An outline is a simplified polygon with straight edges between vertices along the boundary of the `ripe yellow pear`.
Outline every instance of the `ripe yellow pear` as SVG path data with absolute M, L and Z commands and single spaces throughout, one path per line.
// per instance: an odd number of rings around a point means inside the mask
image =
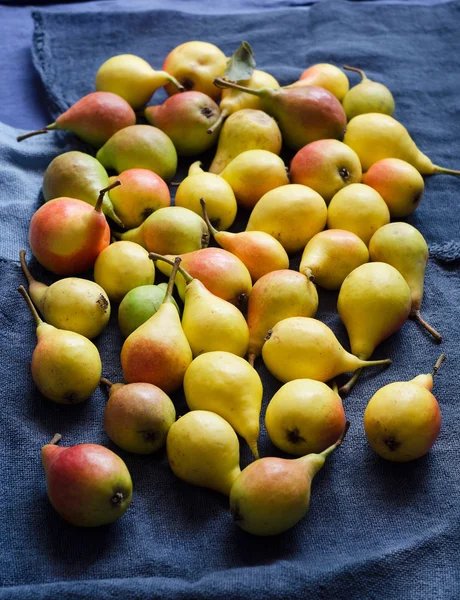
M 349 90 L 341 102 L 349 120 L 358 115 L 368 113 L 380 113 L 388 115 L 393 115 L 395 108 L 395 104 L 393 96 L 390 90 L 384 85 L 378 82 L 370 80 L 362 70 L 354 67 L 344 66 L 344 69 L 357 72 L 361 75 L 361 82 Z
M 334 65 L 327 63 L 318 63 L 304 70 L 298 81 L 293 83 L 290 87 L 298 87 L 304 85 L 311 85 L 321 87 L 332 93 L 338 100 L 342 101 L 349 89 L 349 82 L 347 76 L 341 69 Z
M 246 440 L 254 456 L 258 458 L 257 442 L 259 434 L 259 423 L 263 389 L 259 375 L 249 363 L 243 359 L 227 352 L 208 352 L 195 358 L 188 368 L 184 378 L 184 391 L 187 404 L 191 410 L 208 410 L 218 414 L 230 423 L 234 430 Z
M 391 383 L 379 389 L 370 400 L 366 408 L 364 416 L 364 427 L 367 438 L 371 446 L 379 455 L 388 460 L 398 462 L 405 462 L 416 459 L 426 454 L 434 444 L 439 434 L 441 423 L 441 414 L 439 405 L 432 392 L 434 375 L 442 362 L 446 357 L 441 354 L 431 374 L 420 375 L 407 382 L 397 382 Z
M 229 423 L 216 413 L 204 410 L 194 410 L 179 418 L 170 428 L 166 443 L 167 455 L 171 469 L 177 477 L 191 484 L 212 489 L 229 496 L 231 487 L 240 473 L 239 458 L 239 441 L 235 432 Z
M 271 235 L 279 241 L 289 255 L 303 250 L 308 241 L 317 233 L 325 228 L 328 211 L 327 207 L 323 199 L 317 192 L 306 186 L 298 184 L 288 184 L 269 191 L 258 201 L 251 214 L 245 231 L 263 231 Z

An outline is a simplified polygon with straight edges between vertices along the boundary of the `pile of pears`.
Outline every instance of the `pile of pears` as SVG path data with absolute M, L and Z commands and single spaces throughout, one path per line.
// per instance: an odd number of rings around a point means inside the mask
M 40 393 L 51 401 L 65 405 L 87 401 L 101 384 L 107 388 L 108 401 L 101 416 L 107 436 L 123 451 L 149 455 L 165 447 L 172 472 L 183 481 L 228 495 L 233 521 L 246 532 L 262 536 L 280 534 L 296 524 L 308 511 L 312 480 L 330 454 L 343 443 L 349 426 L 341 398 L 353 388 L 363 368 L 390 365 L 391 357 L 371 359 L 377 347 L 412 318 L 426 329 L 427 353 L 442 335 L 420 315 L 429 247 L 420 232 L 404 220 L 421 204 L 425 175 L 460 172 L 436 166 L 417 147 L 404 126 L 392 117 L 396 106 L 390 90 L 355 67 L 342 67 L 362 77 L 351 89 L 345 71 L 325 62 L 308 67 L 296 81 L 282 87 L 271 74 L 257 69 L 251 46 L 244 41 L 230 59 L 214 44 L 194 40 L 173 48 L 158 71 L 142 58 L 128 54 L 108 57 L 95 74 L 95 89 L 49 125 L 18 140 L 60 129 L 71 132 L 94 149 L 70 151 L 53 158 L 42 178 L 44 203 L 31 218 L 28 241 L 32 254 L 42 267 L 59 277 L 49 286 L 34 279 L 23 248 L 18 255 L 29 288 L 18 285 L 36 323 L 37 343 L 31 359 L 32 377 Z M 122 517 L 132 500 L 132 481 L 126 465 L 115 453 L 95 443 L 61 447 L 59 433 L 41 450 L 50 501 L 62 517 L 77 526 L 98 526 Z M 442 353 L 431 374 L 377 388 L 364 413 L 365 432 L 372 448 L 385 459 L 405 462 L 427 454 L 439 434 L 442 413 L 432 391 L 434 374 L 445 357 Z M 97 342 L 115 307 L 118 315 L 122 383 L 106 380 Z M 267 405 L 264 426 L 273 445 L 293 458 L 262 457 L 258 446 L 263 389 L 260 371 L 264 367 L 283 384 Z M 319 304 L 318 287 L 337 293 L 337 311 L 348 333 L 349 350 L 343 347 L 329 326 L 315 318 Z M 241 471 L 239 435 L 247 444 L 255 460 Z M 174 398 L 182 389 L 189 411 L 177 420 Z M 163 104 L 147 106 L 156 90 L 164 87 L 169 97 Z M 182 181 L 173 182 L 179 161 L 189 169 Z M 350 374 L 339 389 L 335 379 Z

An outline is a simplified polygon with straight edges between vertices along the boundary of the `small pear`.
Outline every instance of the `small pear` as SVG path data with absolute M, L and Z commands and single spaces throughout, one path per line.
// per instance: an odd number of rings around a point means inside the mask
M 275 120 L 263 111 L 251 109 L 243 109 L 234 113 L 227 119 L 222 127 L 215 156 L 209 169 L 210 173 L 220 174 L 231 161 L 242 152 L 253 149 L 263 149 L 279 155 L 282 145 L 282 138 L 280 130 Z
M 330 328 L 322 322 L 312 318 L 304 317 L 290 317 L 279 322 L 269 331 L 262 349 L 263 360 L 268 369 L 276 378 L 284 383 L 296 379 L 313 379 L 319 381 L 326 382 L 340 374 L 358 369 L 363 367 L 390 364 L 392 360 L 365 361 L 347 352 L 341 345 Z
M 383 84 L 370 80 L 362 70 L 354 67 L 344 66 L 343 68 L 347 70 L 354 71 L 360 74 L 362 79 L 359 84 L 351 88 L 342 100 L 342 104 L 348 119 L 349 120 L 358 115 L 368 113 L 380 113 L 392 116 L 395 109 L 395 104 L 393 96 L 388 88 Z
M 155 210 L 139 227 L 116 235 L 118 239 L 137 243 L 147 250 L 161 254 L 181 254 L 195 251 L 207 247 L 209 242 L 209 230 L 203 218 L 187 208 L 176 206 L 169 206 Z
M 202 168 L 202 163 L 199 160 L 190 166 L 187 177 L 182 181 L 176 191 L 175 202 L 175 206 L 186 208 L 196 213 L 197 215 L 202 216 L 202 208 L 200 202 L 202 198 L 206 201 L 209 219 L 216 228 L 226 230 L 233 224 L 237 213 L 237 202 L 233 191 L 229 183 L 216 174 L 205 172 Z
M 176 258 L 172 273 L 168 282 L 168 286 L 164 301 L 159 310 L 149 319 L 132 333 L 124 342 L 121 353 L 121 362 L 125 381 L 129 383 L 140 382 L 150 383 L 157 386 L 168 394 L 177 390 L 182 384 L 185 373 L 192 360 L 192 353 L 188 342 L 182 329 L 180 318 L 176 308 L 172 303 L 171 298 L 175 275 L 180 262 L 180 258 Z
M 347 330 L 352 353 L 359 358 L 365 360 L 369 358 L 380 343 L 401 328 L 409 316 L 412 304 L 410 288 L 400 273 L 391 265 L 381 262 L 372 262 L 360 266 L 350 273 L 343 282 L 338 296 L 337 307 L 338 312 Z M 344 394 L 350 390 L 359 375 L 360 368 L 348 383 L 340 389 Z
M 248 361 L 253 366 L 255 360 L 261 353 L 265 338 L 269 332 L 278 322 L 291 317 L 314 317 L 318 307 L 318 294 L 315 286 L 306 276 L 289 269 L 282 269 L 266 274 L 257 281 L 253 288 L 249 298 L 247 319 L 249 331 Z
M 389 264 L 398 270 L 404 278 L 409 286 L 411 292 L 412 304 L 410 316 L 419 322 L 439 342 L 443 341 L 441 335 L 422 319 L 420 312 L 423 294 L 425 272 L 429 254 L 427 243 L 421 233 L 410 224 L 402 222 L 395 222 L 384 226 L 377 231 L 371 239 L 369 246 L 370 260 L 376 262 L 381 262 Z
M 233 485 L 230 494 L 230 509 L 234 522 L 245 531 L 252 534 L 262 536 L 277 535 L 289 529 L 305 516 L 309 507 L 312 479 L 324 464 L 327 457 L 342 443 L 349 426 L 348 421 L 342 433 L 334 444 L 319 454 L 309 454 L 297 459 L 284 459 L 271 457 L 264 458 L 251 464 L 243 470 Z
M 134 168 L 141 168 L 151 170 L 166 181 L 172 179 L 176 171 L 177 165 L 177 152 L 170 138 L 159 129 L 148 125 L 133 125 L 124 128 L 112 136 L 98 151 L 96 157 L 106 169 L 112 169 L 119 173 Z
M 129 126 L 134 126 L 136 119 L 134 111 L 126 101 L 116 94 L 108 92 L 93 92 L 83 97 L 57 118 L 55 122 L 48 125 L 44 128 L 18 137 L 18 142 L 33 136 L 55 130 L 71 131 L 81 139 L 96 148 L 100 148 L 117 132 Z
M 104 378 L 100 381 L 109 387 L 109 399 L 104 410 L 104 427 L 110 439 L 118 446 L 124 450 L 138 454 L 151 454 L 157 451 L 165 445 L 168 432 L 176 418 L 176 410 L 170 398 L 157 386 L 148 383 L 114 384 Z
M 289 257 L 281 244 L 273 237 L 265 232 L 255 231 L 248 231 L 236 233 L 221 231 L 217 231 L 212 225 L 207 215 L 205 201 L 202 199 L 201 203 L 205 220 L 211 233 L 216 241 L 220 246 L 236 255 L 247 267 L 253 282 L 257 281 L 262 276 L 272 271 L 289 268 Z
M 363 183 L 375 189 L 382 197 L 389 208 L 391 219 L 405 217 L 413 213 L 421 202 L 424 190 L 424 182 L 423 178 L 416 168 L 410 164 L 402 160 L 395 158 L 388 158 L 375 162 L 363 176 Z
M 290 184 L 271 190 L 258 201 L 251 214 L 245 231 L 262 231 L 269 234 L 279 241 L 289 255 L 303 250 L 308 241 L 317 233 L 325 228 L 328 210 L 326 204 L 321 196 L 309 187 L 298 184 Z
M 179 270 L 186 283 L 182 321 L 182 327 L 191 349 L 194 357 L 206 352 L 217 351 L 229 352 L 238 356 L 245 356 L 248 347 L 249 335 L 247 323 L 241 312 L 235 306 L 213 294 L 197 278 L 193 277 L 179 265 Z M 167 262 L 173 265 L 173 261 L 154 253 L 150 253 L 150 259 Z
M 64 278 L 48 286 L 34 279 L 27 266 L 25 259 L 26 250 L 20 250 L 20 260 L 23 271 L 27 279 L 29 287 L 29 294 L 33 302 L 43 316 L 46 322 L 57 328 L 72 331 L 91 339 L 98 336 L 107 325 L 110 317 L 111 309 L 109 300 L 103 288 L 91 281 L 78 278 Z
M 364 414 L 364 427 L 367 438 L 372 448 L 382 457 L 388 460 L 398 462 L 405 462 L 419 458 L 427 453 L 435 442 L 439 434 L 441 425 L 441 413 L 439 405 L 432 393 L 434 375 L 446 356 L 442 354 L 438 360 L 431 374 L 420 375 L 407 382 L 397 382 L 391 383 L 379 389 L 369 401 Z
M 155 71 L 148 62 L 137 56 L 130 54 L 115 55 L 104 62 L 98 69 L 95 80 L 96 91 L 112 92 L 124 98 L 135 110 L 142 108 L 150 99 L 156 90 L 170 82 L 180 90 L 184 87 L 171 75 L 164 71 Z
M 234 158 L 223 170 L 220 175 L 231 187 L 235 195 L 238 206 L 250 210 L 254 207 L 261 197 L 271 190 L 290 183 L 283 160 L 273 152 L 255 149 L 243 152 Z
M 390 215 L 389 210 L 385 202 L 378 192 L 365 184 L 357 183 L 348 186 L 339 191 L 332 199 L 328 207 L 327 216 L 327 225 L 328 229 L 340 229 L 349 231 L 355 234 L 367 245 L 375 231 L 390 222 Z
M 433 164 L 429 158 L 418 149 L 405 127 L 391 116 L 378 113 L 370 113 L 354 117 L 348 124 L 344 139 L 344 143 L 351 147 L 359 156 L 364 172 L 369 170 L 374 163 L 387 158 L 398 158 L 407 162 L 413 166 L 423 175 L 429 175 L 440 173 L 455 175 L 460 175 L 460 171 L 444 168 Z
M 181 417 L 174 423 L 169 431 L 166 444 L 168 460 L 173 473 L 179 478 L 186 482 L 197 486 L 209 488 L 228 496 L 232 485 L 240 473 L 239 458 L 239 442 L 235 432 L 227 421 L 213 412 L 202 410 L 194 410 Z
M 349 90 L 349 82 L 347 77 L 340 68 L 334 65 L 326 63 L 318 63 L 304 70 L 298 81 L 291 85 L 295 87 L 305 85 L 317 86 L 325 89 L 332 93 L 341 102 Z
M 352 232 L 338 229 L 328 229 L 317 234 L 308 242 L 302 255 L 299 271 L 319 286 L 329 290 L 338 290 L 347 276 L 357 267 L 369 261 L 369 252 L 365 243 L 356 235 Z
M 102 366 L 98 350 L 94 344 L 85 337 L 77 333 L 58 329 L 42 321 L 24 287 L 20 286 L 18 290 L 24 297 L 34 318 L 36 325 L 37 345 L 33 353 L 31 363 L 32 377 L 40 392 L 47 398 L 59 404 L 73 404 L 82 402 L 88 399 L 96 389 L 101 375 Z
M 255 458 L 259 458 L 257 444 L 259 433 L 259 422 L 263 391 L 262 383 L 258 374 L 245 360 L 233 354 L 226 352 L 208 352 L 195 358 L 188 368 L 184 378 L 184 391 L 187 404 L 191 410 L 208 410 L 216 413 L 225 419 L 247 442 Z

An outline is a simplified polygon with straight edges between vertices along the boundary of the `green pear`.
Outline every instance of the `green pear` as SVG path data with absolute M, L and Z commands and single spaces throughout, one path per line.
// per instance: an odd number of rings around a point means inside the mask
M 354 67 L 344 66 L 343 68 L 347 70 L 354 71 L 360 74 L 362 79 L 360 83 L 350 89 L 342 100 L 342 104 L 348 119 L 349 120 L 360 114 L 371 113 L 380 113 L 389 115 L 393 115 L 395 108 L 395 102 L 390 90 L 384 84 L 370 80 L 362 70 Z

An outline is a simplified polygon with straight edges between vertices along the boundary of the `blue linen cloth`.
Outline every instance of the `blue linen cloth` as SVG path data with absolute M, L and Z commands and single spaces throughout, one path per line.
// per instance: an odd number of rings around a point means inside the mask
M 101 389 L 86 403 L 73 407 L 55 405 L 38 395 L 30 375 L 30 358 L 36 341 L 32 319 L 16 288 L 24 281 L 18 261 L 19 248 L 26 247 L 28 222 L 40 203 L 40 185 L 44 169 L 55 155 L 79 146 L 71 134 L 53 133 L 17 144 L 15 138 L 21 131 L 0 125 L 0 218 L 3 225 L 0 241 L 0 326 L 2 331 L 0 472 L 3 483 L 0 544 L 0 600 L 45 600 L 59 596 L 66 599 L 236 599 L 267 600 L 283 598 L 343 599 L 455 599 L 459 597 L 458 565 L 460 466 L 458 451 L 459 278 L 458 203 L 460 180 L 447 176 L 428 177 L 423 202 L 409 221 L 421 230 L 434 252 L 428 266 L 422 315 L 445 336 L 440 347 L 411 320 L 375 351 L 375 358 L 392 357 L 390 368 L 365 371 L 343 405 L 352 425 L 345 443 L 328 461 L 314 481 L 309 513 L 296 527 L 280 536 L 263 540 L 245 534 L 232 524 L 225 496 L 185 484 L 172 475 L 163 451 L 152 457 L 140 457 L 117 450 L 104 433 L 102 419 L 107 394 Z M 111 54 L 134 51 L 158 67 L 170 49 L 189 38 L 213 41 L 229 53 L 245 38 L 254 46 L 258 67 L 270 71 L 284 84 L 295 79 L 306 66 L 318 61 L 356 65 L 393 90 L 397 106 L 396 117 L 406 125 L 421 149 L 441 165 L 458 167 L 460 128 L 458 97 L 459 92 L 460 6 L 455 2 L 430 8 L 355 4 L 323 1 L 308 11 L 281 10 L 268 14 L 195 16 L 172 11 L 78 15 L 44 11 L 36 14 L 34 58 L 49 97 L 53 117 L 90 90 L 96 68 Z M 80 530 L 63 522 L 48 503 L 39 449 L 58 430 L 63 436 L 62 445 L 90 442 L 101 443 L 117 451 L 127 463 L 134 481 L 134 501 L 124 517 L 113 525 L 92 530 Z M 366 443 L 362 418 L 366 403 L 380 386 L 430 371 L 441 350 L 449 356 L 435 380 L 434 392 L 440 403 L 443 417 L 441 435 L 428 456 L 403 466 L 379 460 Z M 121 379 L 119 354 L 122 342 L 114 308 L 110 324 L 96 342 L 101 353 L 104 375 L 115 382 Z M 319 317 L 330 325 L 347 348 L 346 333 L 335 311 L 337 294 L 320 291 Z M 269 399 L 280 386 L 257 361 L 265 390 L 260 447 L 262 456 L 279 455 L 264 433 L 263 416 Z M 31 260 L 32 272 L 48 283 L 54 279 Z M 187 410 L 181 393 L 174 396 L 179 415 Z M 242 467 L 250 461 L 246 445 L 241 443 Z

